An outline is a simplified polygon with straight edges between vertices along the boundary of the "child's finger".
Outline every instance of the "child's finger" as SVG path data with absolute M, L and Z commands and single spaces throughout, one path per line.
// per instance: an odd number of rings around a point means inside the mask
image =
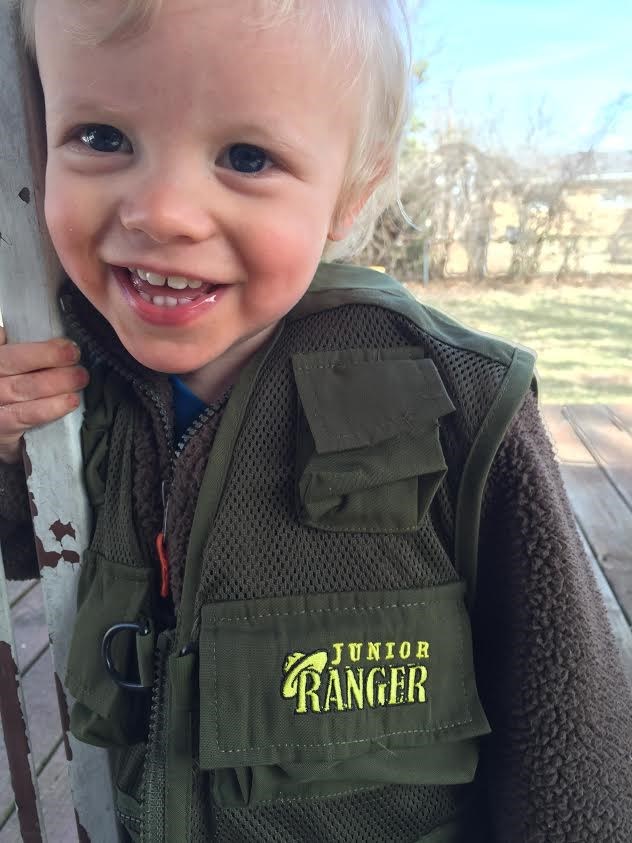
M 17 375 L 11 375 L 0 378 L 0 407 L 69 393 L 83 389 L 89 383 L 89 376 L 87 370 L 80 366 L 68 366 L 63 368 L 49 369 Z
M 0 378 L 10 375 L 17 375 L 43 369 L 55 368 L 69 366 L 77 363 L 80 358 L 80 352 L 77 346 L 69 340 L 64 338 L 60 338 L 43 342 L 27 343 L 7 343 L 3 340 L 0 344 Z M 5 335 L 3 330 L 3 339 Z
M 76 408 L 79 403 L 79 396 L 74 393 L 7 405 L 0 407 L 0 446 L 16 441 L 24 432 L 32 428 L 61 418 Z

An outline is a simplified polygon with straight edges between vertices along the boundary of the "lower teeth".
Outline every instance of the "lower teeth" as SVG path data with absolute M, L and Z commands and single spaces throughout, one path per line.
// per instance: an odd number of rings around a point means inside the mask
M 178 298 L 166 296 L 160 296 L 152 297 L 143 292 L 139 292 L 139 294 L 144 301 L 151 303 L 157 306 L 170 307 L 175 307 L 179 305 L 185 305 L 190 303 L 194 300 L 187 298 Z

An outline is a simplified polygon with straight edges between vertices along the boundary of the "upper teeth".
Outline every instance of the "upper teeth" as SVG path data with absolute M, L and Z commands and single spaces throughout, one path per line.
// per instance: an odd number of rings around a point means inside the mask
M 175 289 L 180 289 L 190 288 L 197 289 L 201 287 L 203 282 L 199 280 L 189 279 L 182 276 L 166 276 L 136 268 L 130 268 L 131 272 L 136 274 L 142 280 L 147 282 L 153 286 L 168 286 Z

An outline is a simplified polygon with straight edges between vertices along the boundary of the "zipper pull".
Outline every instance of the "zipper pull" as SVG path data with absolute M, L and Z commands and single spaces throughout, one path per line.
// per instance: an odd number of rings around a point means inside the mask
M 156 548 L 160 563 L 161 580 L 160 597 L 167 598 L 169 594 L 169 564 L 166 545 L 166 530 L 168 506 L 168 500 L 165 500 L 165 484 L 163 480 L 161 488 L 161 492 L 163 507 L 163 523 L 161 532 L 156 536 Z

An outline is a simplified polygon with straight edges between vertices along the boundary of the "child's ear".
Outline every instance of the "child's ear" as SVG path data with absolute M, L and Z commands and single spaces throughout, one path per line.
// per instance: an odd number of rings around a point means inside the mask
M 328 233 L 328 239 L 332 241 L 340 241 L 346 238 L 350 232 L 359 214 L 373 191 L 367 190 L 362 197 L 351 205 L 337 211 L 331 223 L 330 229 Z
M 345 239 L 350 232 L 358 216 L 377 187 L 383 180 L 389 169 L 385 161 L 380 166 L 373 179 L 350 198 L 337 210 L 333 217 L 328 235 L 328 239 L 332 241 L 339 241 Z

